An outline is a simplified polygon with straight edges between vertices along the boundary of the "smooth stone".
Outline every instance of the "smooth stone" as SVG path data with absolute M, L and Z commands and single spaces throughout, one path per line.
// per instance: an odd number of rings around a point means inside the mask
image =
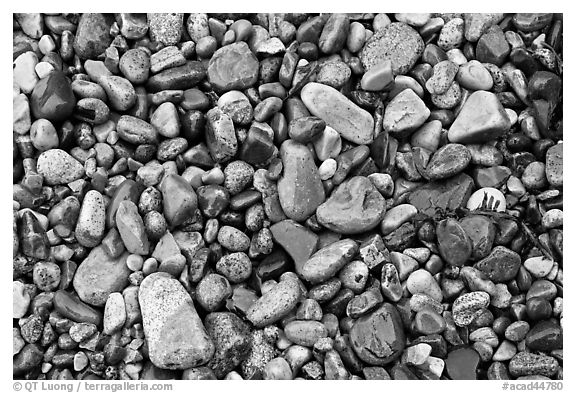
M 14 17 L 18 23 L 24 33 L 31 38 L 36 39 L 41 38 L 44 33 L 44 19 L 42 13 L 14 13 Z
M 516 26 L 519 31 L 526 32 L 530 32 L 539 30 L 543 28 L 550 23 L 553 19 L 553 14 L 549 13 L 515 13 L 512 19 L 512 23 Z
M 411 294 L 416 294 L 421 293 L 429 296 L 438 302 L 442 302 L 443 297 L 441 289 L 438 283 L 434 278 L 428 271 L 423 269 L 419 269 L 411 273 L 408 277 L 406 282 L 406 286 L 408 290 Z
M 468 236 L 472 243 L 472 252 L 471 259 L 475 260 L 479 260 L 486 257 L 491 252 L 496 234 L 496 226 L 488 217 L 481 215 L 475 215 L 471 214 L 460 220 L 460 224 Z
M 154 126 L 144 120 L 128 115 L 122 115 L 118 121 L 116 126 L 116 130 L 120 138 L 130 143 L 138 145 L 145 144 L 154 144 L 158 143 L 158 132 Z
M 487 187 L 498 188 L 506 183 L 511 174 L 511 170 L 505 166 L 493 166 L 488 168 L 477 168 L 473 173 L 477 186 L 482 188 Z
M 314 232 L 292 220 L 283 220 L 271 226 L 270 229 L 274 241 L 280 245 L 290 256 L 294 262 L 295 270 L 297 274 L 302 274 L 302 267 L 308 260 L 313 253 L 317 250 L 319 237 Z
M 242 125 L 246 125 L 249 124 L 253 116 L 253 109 L 246 95 L 241 92 L 236 90 L 232 90 L 221 95 L 217 104 L 220 109 L 231 118 L 234 123 Z
M 386 107 L 382 124 L 383 129 L 397 137 L 404 137 L 408 136 L 425 123 L 430 114 L 430 111 L 420 97 L 412 89 L 405 89 L 393 98 Z
M 72 90 L 71 84 L 65 74 L 59 71 L 54 71 L 36 83 L 30 97 L 30 108 L 32 113 L 35 118 L 43 118 L 53 122 L 58 122 L 66 119 L 71 116 L 76 104 L 76 99 Z
M 104 77 L 99 80 L 99 84 L 103 87 L 107 95 L 111 108 L 120 111 L 126 111 L 134 105 L 136 101 L 136 92 L 130 81 L 124 78 L 117 76 L 107 76 L 109 77 Z
M 164 215 L 168 223 L 173 227 L 180 225 L 194 214 L 197 208 L 197 197 L 195 191 L 183 177 L 175 174 L 169 174 L 162 182 L 160 187 L 163 199 Z
M 223 93 L 232 90 L 243 90 L 255 84 L 257 80 L 259 64 L 255 56 L 250 50 L 248 46 L 245 42 L 237 42 L 223 47 L 217 50 L 211 58 L 208 67 L 207 75 L 210 83 L 216 90 Z
M 558 143 L 547 150 L 546 157 L 546 168 L 545 166 L 546 177 L 550 186 L 555 187 L 563 187 L 563 144 Z
M 300 275 L 307 281 L 312 284 L 316 284 L 324 282 L 334 276 L 349 262 L 350 262 L 359 249 L 357 243 L 350 239 L 344 239 L 331 244 L 322 248 L 313 254 L 302 266 Z
M 477 369 L 480 362 L 480 357 L 476 351 L 471 348 L 462 348 L 449 352 L 445 362 L 447 375 L 453 380 L 477 380 Z
M 267 163 L 278 150 L 274 144 L 272 136 L 273 131 L 267 125 L 267 123 L 258 123 L 254 122 L 248 133 L 247 137 L 242 144 L 240 149 L 239 158 L 249 164 L 256 165 Z
M 37 160 L 36 167 L 38 174 L 42 175 L 47 185 L 61 185 L 69 183 L 79 179 L 83 177 L 85 173 L 84 168 L 75 158 L 63 150 L 59 149 L 51 149 L 41 153 Z
M 81 300 L 91 305 L 100 306 L 104 305 L 110 293 L 122 291 L 126 286 L 128 282 L 128 277 L 131 272 L 126 265 L 126 260 L 129 254 L 126 252 L 117 258 L 113 258 L 107 254 L 103 246 L 99 246 L 92 249 L 83 262 L 79 264 L 73 282 L 73 286 Z
M 308 347 L 312 347 L 320 339 L 327 337 L 327 330 L 323 323 L 316 321 L 290 321 L 284 328 L 284 332 L 289 341 L 297 345 Z
M 433 76 L 426 81 L 426 88 L 430 94 L 436 94 L 434 95 L 444 94 L 450 87 L 456 76 L 459 71 L 459 67 L 453 62 L 448 60 L 444 60 L 437 63 L 433 68 Z
M 321 65 L 317 73 L 316 82 L 327 85 L 336 89 L 342 88 L 351 78 L 352 72 L 349 66 L 345 63 L 341 61 L 331 61 Z
M 244 251 L 248 249 L 250 244 L 250 240 L 248 236 L 238 229 L 234 227 L 225 225 L 220 228 L 217 237 L 219 242 L 224 248 L 233 252 Z
M 307 109 L 314 115 L 322 119 L 330 127 L 337 131 L 345 139 L 358 144 L 370 144 L 373 140 L 374 120 L 370 114 L 356 105 L 337 90 L 329 86 L 312 82 L 305 85 L 300 92 L 300 96 Z
M 212 157 L 216 162 L 225 162 L 231 159 L 236 153 L 238 148 L 238 144 L 233 123 L 230 117 L 223 112 L 218 108 L 212 108 L 207 114 L 206 141 Z
M 25 316 L 29 306 L 31 299 L 30 295 L 27 291 L 25 286 L 22 282 L 18 281 L 13 281 L 13 318 L 17 319 L 21 318 Z
M 192 88 L 205 78 L 206 74 L 206 67 L 202 62 L 196 61 L 189 61 L 184 65 L 171 68 L 161 71 L 161 72 L 150 77 L 146 83 L 146 90 L 149 92 L 155 93 L 167 90 L 184 90 Z
M 99 244 L 104 236 L 105 228 L 105 220 L 106 208 L 104 198 L 97 190 L 89 190 L 84 197 L 75 230 L 75 235 L 78 243 L 86 247 L 94 247 Z
M 136 204 L 139 200 L 143 187 L 131 179 L 127 179 L 117 186 L 111 198 L 106 210 L 106 224 L 107 228 L 111 228 L 115 226 L 116 220 L 116 214 L 121 202 L 125 200 L 129 200 Z
M 262 328 L 280 320 L 293 310 L 300 298 L 301 291 L 299 284 L 296 280 L 287 279 L 275 285 L 261 297 L 249 307 L 246 313 L 246 317 L 256 328 Z
M 157 41 L 161 43 L 165 46 L 168 46 L 177 44 L 181 37 L 183 30 L 183 13 L 148 13 L 147 18 L 148 22 L 150 39 L 153 41 Z
M 462 87 L 471 90 L 484 90 L 488 91 L 492 89 L 494 82 L 490 73 L 478 60 L 471 60 L 459 67 L 456 79 Z
M 463 266 L 472 255 L 472 242 L 461 225 L 455 219 L 449 218 L 439 222 L 436 228 L 436 235 L 440 254 L 447 263 L 453 266 Z
M 21 93 L 13 97 L 13 131 L 21 135 L 25 134 L 30 130 L 31 124 L 30 107 L 28 97 L 24 94 Z
M 356 176 L 339 185 L 332 193 L 329 199 L 317 208 L 316 213 L 318 222 L 325 227 L 338 233 L 345 234 L 354 234 L 369 230 L 377 226 L 383 218 L 386 211 L 385 200 L 368 178 L 360 176 Z
M 39 78 L 35 70 L 38 63 L 38 57 L 34 52 L 30 51 L 22 54 L 15 59 L 13 63 L 13 80 L 20 88 L 23 93 L 29 94 L 33 91 L 39 80 Z
M 392 69 L 392 63 L 390 60 L 386 60 L 369 69 L 362 77 L 360 84 L 362 89 L 368 91 L 381 91 L 394 82 L 394 77 Z
M 83 13 L 80 17 L 74 40 L 74 52 L 82 59 L 94 59 L 103 53 L 113 40 L 110 34 L 110 29 L 115 20 L 111 14 L 91 13 Z
M 443 181 L 427 183 L 411 192 L 408 196 L 408 203 L 416 207 L 419 212 L 429 216 L 434 216 L 437 208 L 446 211 L 453 211 L 459 208 L 464 207 L 469 198 L 474 186 L 473 180 L 467 175 L 463 173 Z
M 79 323 L 86 323 L 96 325 L 100 325 L 102 318 L 102 313 L 82 302 L 77 296 L 63 290 L 59 290 L 54 293 L 53 303 L 55 311 L 59 313 L 64 317 Z M 71 335 L 73 336 L 72 330 Z
M 348 15 L 344 14 L 332 13 L 329 17 L 323 29 L 318 42 L 318 46 L 321 51 L 326 54 L 331 54 L 336 53 L 343 49 L 346 42 L 350 27 L 350 23 Z
M 364 68 L 368 70 L 385 60 L 390 60 L 392 63 L 392 68 L 395 75 L 402 74 L 406 74 L 414 65 L 424 50 L 424 42 L 418 33 L 411 27 L 404 23 L 398 22 L 394 22 L 376 31 L 367 41 L 360 53 L 360 59 Z
M 551 351 L 555 349 L 561 349 L 563 346 L 563 333 L 561 327 L 555 320 L 552 319 L 538 322 L 535 326 L 530 329 L 526 336 L 526 346 L 533 351 Z
M 467 41 L 473 42 L 477 42 L 478 40 L 484 33 L 489 27 L 500 22 L 504 17 L 504 13 L 464 13 L 465 29 L 465 37 Z
M 479 38 L 476 48 L 476 59 L 482 63 L 491 63 L 497 66 L 502 66 L 504 63 L 510 52 L 510 47 L 501 28 L 497 25 L 493 25 L 487 29 L 485 33 Z
M 136 204 L 129 200 L 125 200 L 120 203 L 116 215 L 116 225 L 126 249 L 132 254 L 145 255 L 149 254 L 150 245 L 143 221 L 138 211 Z
M 109 335 L 111 335 L 122 328 L 122 327 L 126 321 L 126 308 L 124 298 L 121 293 L 116 292 L 111 294 L 107 299 L 104 311 L 103 328 L 104 328 L 103 333 Z
M 445 23 L 441 30 L 437 41 L 438 45 L 442 50 L 449 51 L 460 47 L 464 40 L 464 36 L 465 24 L 462 18 L 457 17 L 452 19 L 451 19 Z
M 49 120 L 43 119 L 38 119 L 31 125 L 30 130 L 30 136 L 33 145 L 36 149 L 40 151 L 44 151 L 49 150 L 53 148 L 57 148 L 59 144 L 59 140 L 57 132 L 55 128 Z
M 547 182 L 546 178 L 545 169 L 545 164 L 538 161 L 534 161 L 526 166 L 521 179 L 526 188 L 530 190 L 537 190 L 541 189 L 545 187 Z
M 533 277 L 538 278 L 544 278 L 549 274 L 553 267 L 554 261 L 542 256 L 537 256 L 539 257 L 534 257 L 526 259 L 523 264 L 526 269 Z
M 471 160 L 471 155 L 468 149 L 463 145 L 455 143 L 450 143 L 445 145 L 434 153 L 434 154 L 430 159 L 426 168 L 426 175 L 432 180 L 438 180 L 452 177 L 461 172 L 467 167 Z
M 316 140 L 312 142 L 317 158 L 321 161 L 325 161 L 330 158 L 336 159 L 340 153 L 342 145 L 342 141 L 339 133 L 331 127 L 326 126 L 320 136 Z
M 405 346 L 405 341 L 404 332 L 400 315 L 395 307 L 389 303 L 385 303 L 370 314 L 358 318 L 354 323 L 350 332 L 350 342 L 354 351 L 359 358 L 370 365 L 375 365 L 379 366 L 388 364 L 399 358 Z
M 214 355 L 215 347 L 195 309 L 193 302 L 190 296 L 179 282 L 166 273 L 153 273 L 145 278 L 141 283 L 138 297 L 142 314 L 144 331 L 148 348 L 150 360 L 157 368 L 176 370 L 199 366 L 207 363 Z
M 439 313 L 434 310 L 430 308 L 424 308 L 416 313 L 414 320 L 414 326 L 417 332 L 425 335 L 438 334 L 443 333 L 446 329 L 446 322 Z
M 325 201 L 325 195 L 318 171 L 310 151 L 303 145 L 293 141 L 289 140 L 281 144 L 280 153 L 284 170 L 284 175 L 278 182 L 278 192 L 281 206 L 285 214 L 290 218 L 296 221 L 304 221 L 317 210 L 315 209 Z
M 163 103 L 155 110 L 150 119 L 150 124 L 156 128 L 159 134 L 167 138 L 176 138 L 180 133 L 180 123 L 176 106 L 170 102 Z
M 451 142 L 458 143 L 483 143 L 501 136 L 510 129 L 511 125 L 510 121 L 502 105 L 495 94 L 484 91 L 476 91 L 467 99 L 458 116 L 451 126 L 448 132 L 448 138 Z

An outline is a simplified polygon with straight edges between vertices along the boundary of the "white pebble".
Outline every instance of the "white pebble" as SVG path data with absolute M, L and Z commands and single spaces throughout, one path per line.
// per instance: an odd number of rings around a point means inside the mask
M 524 263 L 524 267 L 536 278 L 542 278 L 546 276 L 552 269 L 554 262 L 548 258 L 541 256 L 534 257 L 527 259 Z
M 120 292 L 116 292 L 110 294 L 106 302 L 105 309 L 104 308 L 103 330 L 104 334 L 111 335 L 122 328 L 126 320 L 126 309 L 125 305 L 124 298 Z
M 551 209 L 544 214 L 542 218 L 542 224 L 546 229 L 550 229 L 560 227 L 563 225 L 563 211 L 559 209 Z
M 331 158 L 329 158 L 322 163 L 318 169 L 321 180 L 327 180 L 331 178 L 335 173 L 337 168 L 337 163 L 335 159 Z

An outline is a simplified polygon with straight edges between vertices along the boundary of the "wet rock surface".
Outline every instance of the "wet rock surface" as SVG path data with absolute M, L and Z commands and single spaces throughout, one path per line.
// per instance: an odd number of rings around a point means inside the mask
M 347 14 L 251 13 L 14 13 L 13 18 L 13 378 L 28 380 L 253 379 L 405 379 L 438 380 L 563 379 L 563 14 L 544 13 L 353 13 Z

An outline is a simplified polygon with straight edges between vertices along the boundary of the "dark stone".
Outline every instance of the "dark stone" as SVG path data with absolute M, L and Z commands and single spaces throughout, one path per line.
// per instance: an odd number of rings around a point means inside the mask
M 240 159 L 254 165 L 264 163 L 271 157 L 274 152 L 274 145 L 273 141 L 265 131 L 253 125 L 248 132 L 247 138 L 242 144 L 239 155 Z
M 280 245 L 290 256 L 294 262 L 296 272 L 300 274 L 303 265 L 317 249 L 318 243 L 318 236 L 312 231 L 292 220 L 283 220 L 271 226 L 270 228 L 274 241 Z
M 482 35 L 478 41 L 476 48 L 476 56 L 477 60 L 483 63 L 491 63 L 499 66 L 503 65 L 510 52 L 510 47 L 501 28 L 497 25 L 493 25 Z
M 385 302 L 382 306 L 370 314 L 359 318 L 354 324 L 350 332 L 350 340 L 353 348 L 360 359 L 371 365 L 385 365 L 397 359 L 401 354 L 405 346 L 405 338 L 399 313 L 394 306 Z
M 138 204 L 139 198 L 145 186 L 130 179 L 126 179 L 117 187 L 107 207 L 106 216 L 106 225 L 109 229 L 116 225 L 116 214 L 121 202 L 127 200 L 131 201 L 135 204 Z
M 222 186 L 214 185 L 200 186 L 196 191 L 198 199 L 198 206 L 202 212 L 207 217 L 212 218 L 216 217 L 229 206 L 230 198 L 228 190 Z
M 519 255 L 513 251 L 503 246 L 496 246 L 487 257 L 481 260 L 474 265 L 475 268 L 483 272 L 493 281 L 497 283 L 509 281 L 515 277 L 521 264 L 521 259 Z
M 19 230 L 18 235 L 20 239 L 20 247 L 24 255 L 34 258 L 41 259 L 46 259 L 50 254 L 50 245 L 46 233 L 38 220 L 32 211 L 25 211 L 22 215 L 20 222 L 18 226 Z
M 83 302 L 76 296 L 69 293 L 63 290 L 59 290 L 55 292 L 53 301 L 54 309 L 64 317 L 76 322 L 82 322 L 91 323 L 95 325 L 99 325 L 102 319 L 101 313 Z
M 471 348 L 460 348 L 449 353 L 445 361 L 446 368 L 446 372 L 452 380 L 477 380 L 477 370 L 480 360 L 480 358 L 477 352 Z
M 416 229 L 412 223 L 408 222 L 402 224 L 399 228 L 387 235 L 383 238 L 385 246 L 391 251 L 398 251 L 400 252 L 409 247 L 413 244 L 417 237 Z
M 495 238 L 496 228 L 493 222 L 485 216 L 479 215 L 469 215 L 461 220 L 460 224 L 463 229 L 472 243 L 472 250 L 471 259 L 478 260 L 487 256 L 490 252 Z
M 184 65 L 167 69 L 149 78 L 146 84 L 147 91 L 154 93 L 165 90 L 184 90 L 192 88 L 205 78 L 206 74 L 205 66 L 200 61 L 189 61 Z
M 408 198 L 408 202 L 416 207 L 420 213 L 433 217 L 438 209 L 442 211 L 452 211 L 465 206 L 472 192 L 474 185 L 472 178 L 462 173 L 444 181 L 428 183 L 411 192 Z
M 526 337 L 526 346 L 534 351 L 551 351 L 555 349 L 561 349 L 563 346 L 563 336 L 562 329 L 556 321 L 552 319 L 550 320 L 542 321 L 536 324 L 528 333 Z
M 547 319 L 551 317 L 553 311 L 552 306 L 549 301 L 540 297 L 536 297 L 529 299 L 526 303 L 526 313 L 529 319 L 535 321 L 539 321 Z
M 447 263 L 454 266 L 462 266 L 465 264 L 472 254 L 472 242 L 461 225 L 455 219 L 449 218 L 438 223 L 436 230 L 436 235 L 440 254 Z
M 66 119 L 71 116 L 76 104 L 76 99 L 73 93 L 70 82 L 63 72 L 55 71 L 39 81 L 34 88 L 30 97 L 30 105 L 32 114 L 36 118 L 43 118 L 54 122 L 58 122 Z

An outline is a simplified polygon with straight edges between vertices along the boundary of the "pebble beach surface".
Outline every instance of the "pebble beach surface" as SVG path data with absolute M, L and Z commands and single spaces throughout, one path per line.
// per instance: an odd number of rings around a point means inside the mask
M 13 378 L 41 380 L 261 379 L 356 380 L 563 379 L 563 16 L 550 13 L 243 14 L 161 13 L 135 14 L 17 13 L 13 15 Z

